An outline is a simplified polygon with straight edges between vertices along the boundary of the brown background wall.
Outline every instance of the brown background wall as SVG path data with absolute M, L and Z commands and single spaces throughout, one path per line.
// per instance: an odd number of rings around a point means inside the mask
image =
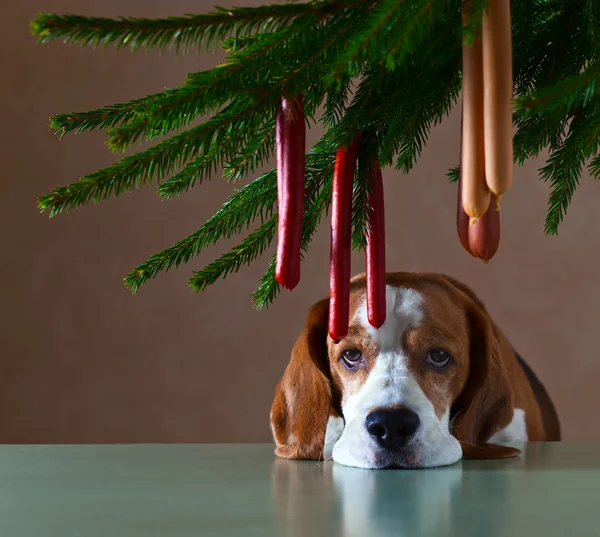
M 2 244 L 0 315 L 0 442 L 269 441 L 268 414 L 273 388 L 284 367 L 308 306 L 327 293 L 328 233 L 325 221 L 303 268 L 303 280 L 295 293 L 283 295 L 269 311 L 253 311 L 249 297 L 268 262 L 267 256 L 201 295 L 192 295 L 186 284 L 189 273 L 218 256 L 228 245 L 222 244 L 204 253 L 187 266 L 156 279 L 132 298 L 120 279 L 141 260 L 194 231 L 231 193 L 233 188 L 217 178 L 179 199 L 162 203 L 150 188 L 94 207 L 87 207 L 53 220 L 37 213 L 35 196 L 115 161 L 103 143 L 103 134 L 87 134 L 58 141 L 46 127 L 50 113 L 86 110 L 152 93 L 181 83 L 186 72 L 209 67 L 218 60 L 208 55 L 179 58 L 154 54 L 87 50 L 58 43 L 38 47 L 28 33 L 28 21 L 38 10 L 99 15 L 163 16 L 208 10 L 213 2 L 182 0 L 123 0 L 98 3 L 69 0 L 32 0 L 3 3 L 1 115 L 0 229 Z M 600 440 L 600 424 L 595 403 L 600 367 L 596 338 L 600 308 L 597 278 L 600 271 L 600 186 L 584 177 L 558 239 L 541 234 L 549 188 L 535 177 L 541 162 L 531 162 L 516 172 L 515 184 L 503 206 L 502 245 L 496 258 L 488 267 L 470 258 L 460 247 L 455 230 L 455 188 L 446 183 L 445 171 L 457 163 L 459 125 L 456 114 L 434 131 L 420 163 L 407 178 L 387 169 L 385 176 L 389 270 L 443 271 L 465 281 L 481 295 L 498 322 L 545 382 L 558 407 L 567 440 Z M 360 255 L 355 262 L 355 273 L 363 269 Z

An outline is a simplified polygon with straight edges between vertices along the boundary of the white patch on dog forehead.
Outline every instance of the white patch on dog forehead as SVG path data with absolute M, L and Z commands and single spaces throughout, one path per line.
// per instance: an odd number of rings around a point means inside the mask
M 413 289 L 386 286 L 386 321 L 378 330 L 368 324 L 366 298 L 354 317 L 379 346 L 379 354 L 364 384 L 349 399 L 343 398 L 344 412 L 351 419 L 371 407 L 399 402 L 390 399 L 413 399 L 413 392 L 422 392 L 415 380 L 410 376 L 406 357 L 401 348 L 402 335 L 407 329 L 417 326 L 422 320 L 424 315 L 421 306 L 423 300 L 421 295 Z
M 423 298 L 421 294 L 413 289 L 407 288 L 400 288 L 386 285 L 386 319 L 383 325 L 378 329 L 374 328 L 368 321 L 366 295 L 356 313 L 355 318 L 366 330 L 369 335 L 379 344 L 381 352 L 397 349 L 403 333 L 410 327 L 418 326 L 423 319 Z

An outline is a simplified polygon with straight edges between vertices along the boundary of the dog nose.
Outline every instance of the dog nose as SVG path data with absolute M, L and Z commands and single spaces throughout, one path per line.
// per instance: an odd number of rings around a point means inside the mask
M 416 432 L 420 424 L 420 420 L 417 414 L 411 410 L 404 408 L 400 409 L 382 409 L 376 410 L 367 415 L 365 425 L 369 434 L 374 437 L 380 446 L 388 450 L 397 449 L 403 447 Z

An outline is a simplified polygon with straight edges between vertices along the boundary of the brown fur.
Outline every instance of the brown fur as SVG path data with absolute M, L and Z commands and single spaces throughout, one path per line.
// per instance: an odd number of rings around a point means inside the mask
M 291 360 L 277 388 L 271 412 L 271 425 L 276 443 L 276 455 L 290 459 L 321 459 L 325 437 L 325 432 L 333 401 L 333 394 L 326 343 L 327 337 L 328 300 L 324 300 L 317 303 L 310 309 L 305 327 L 293 349 Z
M 546 426 L 542 416 L 555 415 L 554 409 L 540 408 L 534 392 L 507 339 L 492 321 L 483 304 L 469 288 L 450 277 L 434 274 L 391 273 L 386 276 L 388 285 L 413 288 L 424 296 L 425 317 L 423 323 L 406 331 L 402 345 L 411 370 L 439 417 L 451 406 L 453 433 L 461 443 L 464 458 L 502 458 L 515 456 L 520 452 L 513 448 L 486 443 L 493 434 L 508 425 L 515 407 L 525 410 L 528 436 L 530 440 L 557 440 L 558 421 Z M 292 352 L 292 358 L 277 388 L 271 414 L 271 424 L 276 443 L 276 454 L 281 457 L 295 459 L 321 459 L 327 423 L 330 414 L 341 415 L 341 402 L 362 386 L 380 351 L 361 325 L 350 324 L 348 336 L 336 345 L 327 336 L 328 299 L 316 303 L 309 312 L 307 323 Z M 443 373 L 424 365 L 428 349 L 442 345 L 454 358 L 453 366 Z M 340 363 L 340 354 L 347 348 L 361 348 L 366 362 L 362 369 L 349 373 Z M 350 319 L 363 301 L 365 284 L 364 275 L 358 275 L 351 281 Z M 552 405 L 549 399 L 540 401 L 545 406 Z

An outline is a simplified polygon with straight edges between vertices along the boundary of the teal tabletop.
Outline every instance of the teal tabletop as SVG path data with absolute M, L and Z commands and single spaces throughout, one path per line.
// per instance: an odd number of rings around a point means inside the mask
M 489 461 L 463 461 L 451 467 L 425 470 L 361 470 L 330 463 L 275 460 L 270 445 L 114 445 L 88 446 L 0 446 L 0 537 L 247 537 L 376 536 L 413 537 L 423 536 L 500 537 L 600 537 L 600 444 L 533 443 L 522 446 L 524 454 L 518 459 Z

